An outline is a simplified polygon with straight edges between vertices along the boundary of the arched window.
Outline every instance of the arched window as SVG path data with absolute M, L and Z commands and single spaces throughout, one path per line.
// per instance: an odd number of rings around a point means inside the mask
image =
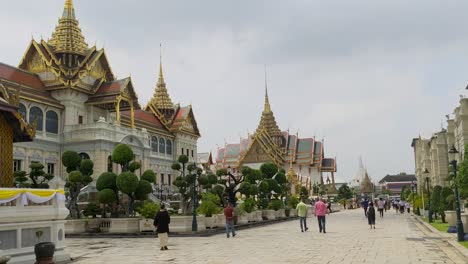
M 154 136 L 151 139 L 151 147 L 153 152 L 157 153 L 158 151 L 158 138 Z
M 43 129 L 43 114 L 42 110 L 38 107 L 34 106 L 35 107 L 31 107 L 29 114 L 29 123 L 32 124 L 37 117 L 37 123 L 36 130 L 38 131 L 42 131 Z
M 165 145 L 165 140 L 162 138 L 160 138 L 159 141 L 159 153 L 165 153 L 166 143 Z
M 167 154 L 172 155 L 172 142 L 171 140 L 167 140 L 166 145 L 166 152 Z
M 26 116 L 26 109 L 25 105 L 24 105 L 20 103 L 18 109 L 18 111 L 21 115 L 24 120 L 27 121 Z
M 112 172 L 113 171 L 113 167 L 112 156 L 110 155 L 108 156 L 107 165 L 107 170 L 108 172 Z
M 83 152 L 79 153 L 79 155 L 81 158 L 82 159 L 90 159 L 90 156 L 86 153 Z
M 57 134 L 58 132 L 58 116 L 56 112 L 54 111 L 47 111 L 46 114 L 46 132 Z

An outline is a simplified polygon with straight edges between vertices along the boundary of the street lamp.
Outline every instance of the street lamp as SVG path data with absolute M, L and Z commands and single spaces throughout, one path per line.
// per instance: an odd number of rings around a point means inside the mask
M 430 181 L 428 174 L 429 176 L 429 170 L 426 168 L 424 172 L 423 172 L 425 176 L 426 184 L 428 195 L 428 219 L 429 223 L 432 223 L 432 213 L 430 201 L 431 200 L 429 184 L 429 179 Z
M 413 213 L 415 213 L 415 194 L 416 184 L 413 180 L 411 183 L 412 193 L 412 199 L 413 205 L 412 203 L 413 209 Z
M 192 232 L 197 232 L 198 228 L 197 219 L 197 211 L 196 213 L 198 201 L 197 200 L 197 180 L 200 176 L 202 172 L 203 171 L 199 168 L 197 168 L 195 164 L 194 165 L 196 171 L 197 172 L 193 174 L 193 185 L 192 198 L 193 202 L 192 213 Z
M 458 190 L 458 186 L 456 178 L 457 176 L 457 161 L 456 159 L 458 152 L 454 145 L 452 145 L 452 146 L 448 153 L 449 153 L 450 163 L 452 165 L 452 169 L 454 176 L 454 184 L 456 203 L 456 207 L 457 222 L 456 220 L 457 237 L 458 241 L 464 241 L 464 234 L 463 225 L 461 220 L 460 199 Z

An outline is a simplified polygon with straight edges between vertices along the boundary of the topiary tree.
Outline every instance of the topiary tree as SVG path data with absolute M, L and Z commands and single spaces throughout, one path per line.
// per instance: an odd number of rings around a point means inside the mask
M 131 216 L 133 212 L 133 205 L 136 198 L 135 193 L 137 189 L 139 184 L 139 180 L 137 176 L 133 173 L 129 172 L 124 172 L 117 176 L 116 184 L 118 189 L 129 197 L 129 203 L 127 208 L 126 209 L 126 216 Z
M 118 144 L 115 148 L 111 156 L 113 162 L 117 163 L 121 166 L 122 172 L 125 172 L 129 170 L 130 163 L 134 158 L 134 154 L 132 150 L 128 145 L 124 144 Z M 132 169 L 133 169 L 138 165 L 133 165 Z
M 441 197 L 442 187 L 438 185 L 434 186 L 430 199 L 431 203 L 431 210 L 434 214 L 436 220 L 439 212 L 440 214 L 441 202 Z
M 188 161 L 188 157 L 185 155 L 180 155 L 177 162 L 172 165 L 172 169 L 179 172 L 179 176 L 174 179 L 173 184 L 177 187 L 179 192 L 181 196 L 181 205 L 182 213 L 185 214 L 188 212 L 189 206 L 189 202 L 192 198 L 191 185 L 193 184 L 193 180 L 192 171 L 189 171 L 189 175 L 186 175 L 186 169 Z M 193 165 L 188 168 L 193 169 Z
M 98 194 L 98 198 L 99 202 L 105 205 L 104 212 L 111 212 L 111 205 L 117 200 L 117 196 L 114 190 L 110 189 L 102 189 L 104 190 L 100 190 Z
M 98 178 L 96 182 L 96 188 L 99 192 L 98 196 L 101 196 L 101 192 L 111 190 L 114 192 L 115 200 L 111 202 L 107 203 L 103 202 L 105 204 L 107 204 L 108 208 L 111 208 L 110 212 L 111 211 L 113 215 L 117 215 L 118 208 L 120 204 L 120 200 L 118 195 L 118 191 L 116 183 L 117 176 L 115 173 L 111 172 L 103 172 Z M 117 208 L 115 208 L 111 205 L 115 202 L 117 204 Z M 102 195 L 107 197 L 110 195 L 106 194 L 102 194 Z
M 141 176 L 141 180 L 145 180 L 149 182 L 150 183 L 154 184 L 156 180 L 156 175 L 153 170 L 146 170 L 146 172 L 145 170 Z
M 65 151 L 62 155 L 62 163 L 66 168 L 66 170 L 69 174 L 66 180 L 65 188 L 68 188 L 70 197 L 67 206 L 70 212 L 70 216 L 73 218 L 80 218 L 80 213 L 78 208 L 77 201 L 79 194 L 82 188 L 86 186 L 93 181 L 92 177 L 94 164 L 91 160 L 87 159 L 82 160 L 78 153 L 74 151 Z
M 210 217 L 214 214 L 218 214 L 223 210 L 220 206 L 220 200 L 218 196 L 212 193 L 203 193 L 202 196 L 201 200 L 201 204 L 197 210 L 197 212 L 206 216 L 206 217 Z
M 49 188 L 48 181 L 53 180 L 54 176 L 45 172 L 44 170 L 44 165 L 38 162 L 32 162 L 29 167 L 31 169 L 28 175 L 25 171 L 18 171 L 14 173 L 15 184 L 19 187 L 32 188 L 42 188 L 47 189 Z

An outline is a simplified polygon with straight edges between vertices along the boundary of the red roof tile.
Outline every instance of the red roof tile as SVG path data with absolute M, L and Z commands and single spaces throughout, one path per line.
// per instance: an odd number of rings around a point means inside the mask
M 25 71 L 6 64 L 0 62 L 0 79 L 4 79 L 7 80 L 27 86 L 40 90 L 45 91 L 44 86 L 44 85 L 37 75 L 32 73 L 29 73 Z
M 135 110 L 134 112 L 134 116 L 135 120 L 139 120 L 143 121 L 148 122 L 155 125 L 157 127 L 162 128 L 164 127 L 157 117 L 152 114 L 152 113 L 141 110 Z M 130 111 L 121 111 L 120 113 L 125 116 L 130 117 Z
M 96 95 L 104 93 L 115 92 L 120 92 L 120 90 L 122 86 L 124 80 L 117 80 L 115 81 L 114 81 L 103 83 L 95 94 Z

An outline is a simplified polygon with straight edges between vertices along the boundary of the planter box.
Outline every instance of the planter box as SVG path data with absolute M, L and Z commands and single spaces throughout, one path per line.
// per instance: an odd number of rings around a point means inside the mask
M 193 216 L 175 216 L 171 217 L 171 222 L 169 226 L 169 228 L 170 232 L 187 233 L 192 232 L 192 222 Z M 203 216 L 197 216 L 197 221 L 198 231 L 202 231 L 206 230 L 205 221 L 205 217 Z
M 468 231 L 468 213 L 462 213 L 461 216 L 461 220 L 463 224 L 463 228 L 465 233 L 467 233 Z
M 450 227 L 451 226 L 456 226 L 456 211 L 444 211 L 446 220 Z
M 225 227 L 226 221 L 225 223 L 225 218 L 224 214 L 218 214 L 212 217 L 215 217 L 215 226 L 218 227 Z
M 205 224 L 205 227 L 208 228 L 212 229 L 212 228 L 216 227 L 216 226 L 215 222 L 216 218 L 215 216 L 207 217 L 205 216 L 204 220 Z
M 108 232 L 111 233 L 138 233 L 140 230 L 140 226 L 139 224 L 140 218 L 111 218 L 110 220 L 110 224 L 108 228 Z
M 65 224 L 65 234 L 74 234 L 85 233 L 87 224 L 87 220 L 85 219 L 77 219 L 75 220 L 67 220 Z
M 269 220 L 273 220 L 276 219 L 276 211 L 272 210 L 262 210 L 262 218 Z
M 152 219 L 148 219 L 144 218 L 139 220 L 139 228 L 140 232 L 154 232 L 156 229 L 154 225 L 153 226 L 154 220 Z
M 248 222 L 255 222 L 257 221 L 255 216 L 255 212 L 250 212 L 252 213 L 246 213 L 247 218 Z
M 295 209 L 290 209 L 289 212 L 289 217 L 297 217 L 297 210 Z
M 247 224 L 248 222 L 248 218 L 247 213 L 242 214 L 244 215 L 238 215 L 237 224 L 239 225 L 243 224 Z
M 285 213 L 285 209 L 280 209 L 276 211 L 275 210 L 275 214 L 276 218 L 284 218 L 286 217 Z

